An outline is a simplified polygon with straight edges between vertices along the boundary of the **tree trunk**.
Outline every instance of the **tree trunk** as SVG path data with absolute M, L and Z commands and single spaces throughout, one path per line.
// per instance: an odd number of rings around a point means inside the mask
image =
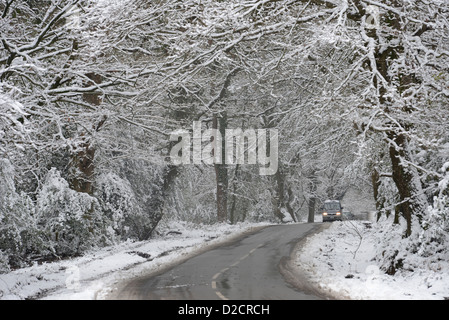
M 317 183 L 318 183 L 317 179 L 316 170 L 314 169 L 313 168 L 309 177 L 310 180 L 309 185 L 309 190 L 310 196 L 308 202 L 308 223 L 313 223 L 315 219 L 316 198 L 315 195 L 317 188 Z
M 275 216 L 279 217 L 281 220 L 284 218 L 283 209 L 287 211 L 294 222 L 297 222 L 293 209 L 289 203 L 290 199 L 290 195 L 292 195 L 291 189 L 288 189 L 288 196 L 286 196 L 285 187 L 286 189 L 286 181 L 282 166 L 280 166 L 275 174 L 276 187 L 275 208 Z
M 83 150 L 74 155 L 72 160 L 76 170 L 74 176 L 71 180 L 71 185 L 72 189 L 78 192 L 90 194 L 93 194 L 93 183 L 94 165 L 95 149 L 90 147 L 90 143 L 83 144 Z
M 284 183 L 283 178 L 281 174 L 281 170 L 278 170 L 275 175 L 275 182 L 276 180 L 275 190 L 274 205 L 274 215 L 280 219 L 282 222 L 284 217 L 283 211 L 284 195 Z
M 139 240 L 142 241 L 147 240 L 151 237 L 153 232 L 158 225 L 163 216 L 163 208 L 164 202 L 170 187 L 175 179 L 178 173 L 178 167 L 173 165 L 168 165 L 164 170 L 162 178 L 162 184 L 159 188 L 155 188 L 152 194 L 150 202 L 148 206 L 150 210 L 149 214 L 151 215 L 151 226 L 149 230 L 144 234 L 142 234 Z
M 400 205 L 399 209 L 405 219 L 407 224 L 406 237 L 410 236 L 412 232 L 412 222 L 414 214 L 420 221 L 427 206 L 427 200 L 424 196 L 421 183 L 417 169 L 412 165 L 413 161 L 411 152 L 408 143 L 408 138 L 404 133 L 402 128 L 410 128 L 407 123 L 401 123 L 401 127 L 387 133 L 390 157 L 392 163 L 393 179 L 398 191 L 400 198 Z M 413 77 L 405 76 L 401 76 L 402 81 L 398 84 L 392 84 L 392 71 L 390 67 L 391 61 L 399 58 L 400 54 L 404 52 L 404 48 L 401 42 L 393 46 L 385 46 L 380 44 L 379 33 L 374 29 L 370 31 L 369 36 L 374 39 L 377 44 L 374 56 L 376 61 L 376 66 L 372 66 L 390 86 L 394 86 L 400 93 L 415 80 Z M 383 81 L 376 76 L 375 86 L 379 88 L 379 102 L 383 107 L 383 111 L 388 115 L 395 107 L 395 102 L 386 94 L 388 91 Z M 389 12 L 388 20 L 384 20 L 388 27 L 400 33 L 401 31 L 401 18 L 395 13 Z M 401 111 L 406 114 L 411 111 L 405 105 Z
M 287 210 L 291 216 L 294 222 L 297 222 L 297 218 L 295 214 L 295 212 L 291 204 L 294 198 L 293 190 L 292 189 L 290 185 L 287 190 L 288 197 L 287 198 L 285 202 L 285 205 Z
M 314 197 L 310 197 L 308 203 L 308 223 L 314 223 L 315 221 L 315 214 L 316 202 L 316 198 Z
M 417 170 L 415 167 L 407 163 L 413 160 L 409 149 L 407 137 L 403 134 L 398 134 L 395 132 L 389 132 L 389 138 L 392 142 L 390 144 L 390 157 L 392 162 L 393 178 L 398 190 L 400 198 L 399 208 L 402 215 L 405 219 L 407 223 L 406 237 L 410 236 L 412 232 L 412 219 L 414 215 L 419 218 L 418 219 L 420 223 L 422 219 L 422 215 L 426 209 L 426 205 L 427 201 L 424 194 Z
M 227 222 L 227 215 L 228 207 L 227 209 L 228 187 L 228 172 L 225 158 L 226 156 L 224 151 L 226 142 L 225 136 L 225 132 L 227 125 L 227 115 L 225 110 L 219 113 L 216 111 L 213 115 L 213 120 L 212 129 L 219 130 L 222 138 L 221 153 L 221 163 L 217 163 L 214 160 L 214 167 L 216 175 L 217 193 L 217 218 L 219 222 Z M 209 103 L 208 108 L 209 109 L 226 97 L 231 81 L 232 77 L 236 75 L 241 69 L 239 68 L 235 68 L 227 75 L 219 94 Z M 216 146 L 213 151 L 216 151 L 218 146 Z
M 94 160 L 96 151 L 91 142 L 89 137 L 82 145 L 82 150 L 73 156 L 72 161 L 75 171 L 70 181 L 72 189 L 78 192 L 86 193 L 92 195 L 93 193 L 93 179 L 95 167 Z M 102 101 L 99 93 L 84 93 L 83 98 L 86 102 L 92 105 L 100 105 Z M 93 73 L 90 73 L 86 75 L 90 80 L 85 86 L 91 86 L 95 83 L 98 84 L 102 82 L 101 76 Z M 93 126 L 93 129 L 98 132 L 107 120 L 105 116 L 101 121 Z
M 234 178 L 232 182 L 232 204 L 230 210 L 230 222 L 231 224 L 235 224 L 236 220 L 236 216 L 235 216 L 237 205 L 237 198 L 236 194 L 237 190 L 237 183 L 240 165 L 237 164 L 235 169 L 235 173 Z
M 216 184 L 217 188 L 216 192 L 217 202 L 217 218 L 219 222 L 227 222 L 227 211 L 228 189 L 228 173 L 227 166 L 225 160 L 225 135 L 225 131 L 227 124 L 227 117 L 225 112 L 222 112 L 220 117 L 216 112 L 213 117 L 213 129 L 219 130 L 223 138 L 221 142 L 222 143 L 221 150 L 222 150 L 221 154 L 222 156 L 221 163 L 214 163 L 214 165 L 216 176 Z
M 383 204 L 379 198 L 380 178 L 379 172 L 378 172 L 377 168 L 373 168 L 372 170 L 371 179 L 373 187 L 373 195 L 375 202 L 377 214 L 377 222 L 381 217 L 381 212 L 383 208 Z

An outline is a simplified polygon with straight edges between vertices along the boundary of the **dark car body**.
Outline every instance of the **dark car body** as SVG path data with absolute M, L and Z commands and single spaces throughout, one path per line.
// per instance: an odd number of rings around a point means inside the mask
M 342 221 L 343 217 L 342 213 L 342 209 L 343 209 L 339 200 L 326 200 L 324 203 L 322 213 L 323 222 Z

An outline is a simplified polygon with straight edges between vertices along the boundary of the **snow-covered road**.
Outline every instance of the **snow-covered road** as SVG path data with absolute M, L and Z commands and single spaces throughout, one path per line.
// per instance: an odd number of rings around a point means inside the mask
M 315 300 L 323 298 L 303 287 L 301 282 L 296 281 L 301 275 L 296 276 L 291 268 L 291 255 L 297 243 L 320 228 L 321 224 L 294 224 L 270 226 L 244 236 L 197 255 L 181 263 L 166 269 L 156 274 L 147 275 L 131 281 L 127 281 L 115 291 L 111 298 L 116 299 L 145 300 L 238 300 Z

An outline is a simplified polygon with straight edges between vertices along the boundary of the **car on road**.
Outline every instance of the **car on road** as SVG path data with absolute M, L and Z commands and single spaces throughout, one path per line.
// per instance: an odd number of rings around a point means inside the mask
M 341 221 L 343 220 L 343 216 L 342 212 L 343 208 L 340 201 L 338 200 L 326 200 L 323 205 L 322 214 L 323 222 Z

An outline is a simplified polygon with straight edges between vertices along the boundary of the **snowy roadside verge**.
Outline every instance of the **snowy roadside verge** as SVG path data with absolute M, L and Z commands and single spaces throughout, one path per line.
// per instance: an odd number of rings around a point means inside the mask
M 381 271 L 374 258 L 376 252 L 379 248 L 379 234 L 371 223 L 362 221 L 346 221 L 344 222 L 334 222 L 320 232 L 313 235 L 306 240 L 295 254 L 295 264 L 299 271 L 304 273 L 311 284 L 324 295 L 330 296 L 337 299 L 376 300 L 440 300 L 449 298 L 449 266 L 448 261 L 440 261 L 438 268 L 430 267 L 422 263 L 412 271 L 404 270 L 392 276 L 388 275 Z
M 86 253 L 82 257 L 39 265 L 21 269 L 5 274 L 0 274 L 0 300 L 48 299 L 53 300 L 84 300 L 105 299 L 108 295 L 119 282 L 153 271 L 186 258 L 206 248 L 226 242 L 268 225 L 267 223 L 261 223 L 255 224 L 245 223 L 234 225 L 223 224 L 206 226 L 194 226 L 179 223 L 175 226 L 171 226 L 170 231 L 166 231 L 164 236 L 141 242 L 134 242 L 130 241 Z

